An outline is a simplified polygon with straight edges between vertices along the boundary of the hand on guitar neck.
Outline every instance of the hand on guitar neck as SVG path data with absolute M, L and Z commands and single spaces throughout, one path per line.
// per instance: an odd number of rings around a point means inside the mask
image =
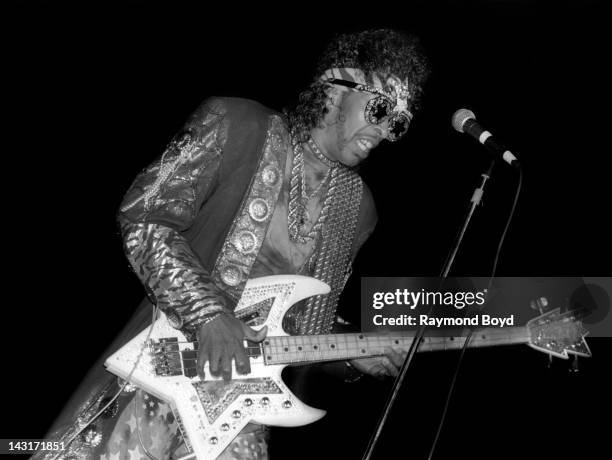
M 380 379 L 388 376 L 395 377 L 399 374 L 399 371 L 407 355 L 407 352 L 399 349 L 387 348 L 385 356 L 373 357 L 369 358 L 355 359 L 350 361 L 351 365 L 364 374 L 367 374 Z
M 228 314 L 221 314 L 220 316 L 209 322 L 202 325 L 199 332 L 199 340 L 197 364 L 197 371 L 201 379 L 205 380 L 204 366 L 208 360 L 210 373 L 214 376 L 222 375 L 224 380 L 232 380 L 232 359 L 234 359 L 236 370 L 243 375 L 251 372 L 250 362 L 243 344 L 244 339 L 254 342 L 261 342 L 267 336 L 267 326 L 257 331 L 251 328 L 240 320 Z

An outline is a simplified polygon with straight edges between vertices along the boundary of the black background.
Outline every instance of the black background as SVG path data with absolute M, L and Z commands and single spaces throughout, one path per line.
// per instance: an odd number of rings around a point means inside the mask
M 510 146 L 525 166 L 521 198 L 500 259 L 498 276 L 610 276 L 608 148 L 604 104 L 610 80 L 603 75 L 610 53 L 604 41 L 605 16 L 600 2 L 557 2 L 494 1 L 467 2 L 391 2 L 319 8 L 303 4 L 276 9 L 227 5 L 225 11 L 195 4 L 152 5 L 140 2 L 82 7 L 49 3 L 24 3 L 3 15 L 5 117 L 3 164 L 6 295 L 3 303 L 5 412 L 1 438 L 40 438 L 86 372 L 139 303 L 143 290 L 124 259 L 113 215 L 136 173 L 159 154 L 189 113 L 207 96 L 244 96 L 278 109 L 291 103 L 297 91 L 309 82 L 315 58 L 334 33 L 377 27 L 401 28 L 419 34 L 434 66 L 424 105 L 403 143 L 380 146 L 361 171 L 375 196 L 380 218 L 378 228 L 357 259 L 356 274 L 375 276 L 437 276 L 473 191 L 490 159 L 475 141 L 452 130 L 450 119 L 456 109 L 468 106 L 488 129 Z M 595 457 L 611 449 L 604 430 L 609 409 L 610 339 L 592 339 L 593 359 L 581 361 L 581 373 L 568 374 L 569 363 L 557 361 L 549 370 L 546 357 L 524 346 L 471 351 L 466 355 L 435 458 L 546 457 Z M 314 382 L 329 392 L 311 403 L 331 410 L 325 420 L 307 428 L 274 431 L 273 458 L 360 458 L 389 385 L 366 379 L 346 389 L 322 378 Z M 420 355 L 410 372 L 410 380 L 383 435 L 376 458 L 425 458 L 436 429 L 458 353 Z M 518 175 L 502 163 L 497 168 L 451 274 L 487 277 L 513 197 Z M 359 276 L 352 278 L 342 306 L 347 316 L 358 313 Z

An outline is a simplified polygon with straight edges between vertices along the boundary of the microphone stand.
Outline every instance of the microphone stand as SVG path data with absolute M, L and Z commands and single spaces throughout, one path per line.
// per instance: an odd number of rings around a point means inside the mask
M 377 424 L 376 429 L 370 440 L 367 448 L 361 460 L 370 460 L 375 447 L 382 432 L 383 427 L 390 413 L 392 407 L 396 400 L 408 369 L 415 354 L 423 338 L 427 326 L 423 325 L 418 330 L 412 342 L 398 376 L 395 380 L 389 397 L 385 405 L 384 410 Z M 484 192 L 484 188 L 487 182 L 491 177 L 493 169 L 498 159 L 493 159 L 485 173 L 481 174 L 482 180 L 480 187 L 476 188 L 470 200 L 471 204 L 465 216 L 463 224 L 456 237 L 454 245 L 448 255 L 441 274 L 442 280 L 447 277 L 471 220 L 476 208 L 481 203 Z M 430 305 L 427 314 L 429 315 L 433 309 L 433 305 Z
M 460 246 L 466 231 L 469 225 L 476 208 L 481 201 L 484 193 L 484 186 L 491 177 L 493 168 L 497 162 L 497 160 L 493 159 L 490 164 L 488 169 L 485 173 L 481 174 L 482 180 L 480 187 L 475 189 L 471 199 L 471 205 L 465 217 L 463 225 L 456 237 L 455 243 L 448 256 L 441 274 L 441 278 L 445 279 L 450 271 L 456 255 Z

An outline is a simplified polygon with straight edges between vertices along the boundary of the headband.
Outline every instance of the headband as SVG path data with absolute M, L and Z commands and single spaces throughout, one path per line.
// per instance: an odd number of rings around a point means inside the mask
M 408 87 L 407 80 L 403 82 L 396 77 L 390 74 L 386 78 L 373 71 L 367 76 L 361 69 L 353 68 L 332 68 L 325 71 L 319 80 L 326 81 L 333 78 L 338 79 L 345 80 L 364 85 L 372 86 L 382 91 L 390 100 L 395 102 L 395 106 L 394 111 L 411 113 L 408 109 L 408 103 L 411 97 Z

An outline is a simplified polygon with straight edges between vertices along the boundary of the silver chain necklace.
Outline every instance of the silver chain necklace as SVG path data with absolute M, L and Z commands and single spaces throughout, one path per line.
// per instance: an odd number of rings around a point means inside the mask
M 317 159 L 318 159 L 323 163 L 330 168 L 334 167 L 339 166 L 339 162 L 330 159 L 324 155 L 316 142 L 312 137 L 309 137 L 307 143 Z
M 330 205 L 334 194 L 338 168 L 336 167 L 339 162 L 333 162 L 325 177 L 312 193 L 309 196 L 306 191 L 306 181 L 303 146 L 300 144 L 295 144 L 293 151 L 293 164 L 291 173 L 289 205 L 288 210 L 288 227 L 290 240 L 301 244 L 305 244 L 315 239 L 319 234 L 321 228 L 326 220 Z M 310 216 L 307 208 L 309 200 L 318 194 L 330 177 L 331 179 L 323 202 L 323 206 L 316 221 L 309 232 L 305 233 L 305 228 L 310 222 Z M 316 152 L 314 148 L 312 152 Z M 325 157 L 327 161 L 331 161 Z M 322 154 L 319 149 L 319 154 Z

